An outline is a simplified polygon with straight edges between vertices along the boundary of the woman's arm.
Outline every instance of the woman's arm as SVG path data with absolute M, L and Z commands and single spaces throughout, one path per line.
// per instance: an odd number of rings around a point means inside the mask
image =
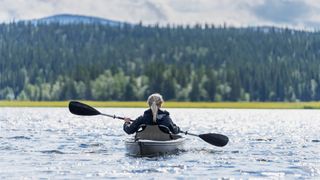
M 123 126 L 123 130 L 128 134 L 132 134 L 136 132 L 140 127 L 141 124 L 145 124 L 143 122 L 143 116 L 141 116 L 139 117 L 131 123 L 129 122 L 131 121 L 126 121 Z
M 180 128 L 175 124 L 173 122 L 169 115 L 165 118 L 167 118 L 167 122 L 169 123 L 167 126 L 173 134 L 178 134 L 180 132 Z

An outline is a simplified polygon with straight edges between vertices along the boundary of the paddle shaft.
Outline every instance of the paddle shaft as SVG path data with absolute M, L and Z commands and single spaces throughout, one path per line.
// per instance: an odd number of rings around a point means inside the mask
M 119 119 L 124 120 L 124 117 L 120 117 L 115 115 L 111 115 L 103 113 L 100 113 L 100 115 L 101 115 L 113 118 L 114 119 Z M 189 135 L 199 137 L 199 135 L 191 133 L 190 133 L 187 131 L 181 131 L 180 129 L 179 133 L 184 133 L 182 134 Z M 131 123 L 132 122 L 135 121 L 130 119 Z
M 124 117 L 120 117 L 115 115 L 111 115 L 103 113 L 100 113 L 100 115 L 101 115 L 113 118 L 114 119 L 119 119 L 124 120 Z M 199 137 L 199 135 L 191 133 L 190 133 L 187 131 L 181 131 L 180 129 L 179 133 L 184 133 L 185 135 L 189 135 Z M 132 122 L 135 121 L 130 119 L 131 123 Z
M 100 115 L 101 115 L 113 118 L 114 119 L 119 119 L 124 120 L 124 117 L 120 117 L 115 115 L 111 115 L 103 113 L 100 113 Z M 182 134 L 189 135 L 199 137 L 199 135 L 191 133 L 190 133 L 187 131 L 181 131 L 180 129 L 179 133 L 184 133 Z M 135 121 L 130 119 L 131 123 L 132 122 Z
M 124 120 L 124 117 L 120 117 L 115 115 L 111 115 L 103 113 L 100 113 L 100 115 L 101 115 L 113 118 L 114 119 L 119 119 Z
M 100 113 L 100 115 L 101 115 L 113 118 L 113 119 L 117 119 L 124 120 L 124 117 L 120 117 L 115 115 L 111 115 L 103 113 Z M 130 119 L 131 123 L 132 122 L 135 121 Z
M 199 137 L 199 135 L 191 133 L 190 133 L 187 131 L 181 131 L 180 129 L 179 133 L 183 133 L 187 135 L 191 135 L 194 136 Z

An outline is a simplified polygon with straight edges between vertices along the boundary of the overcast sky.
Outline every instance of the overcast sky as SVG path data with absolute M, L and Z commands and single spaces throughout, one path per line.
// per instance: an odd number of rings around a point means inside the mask
M 206 23 L 220 25 L 225 23 L 232 26 L 238 26 L 247 27 L 245 26 L 270 25 L 284 27 L 292 27 L 300 29 L 308 28 L 309 29 L 320 29 L 320 0 L 0 0 L 0 22 L 7 22 L 20 20 L 40 18 L 57 14 L 65 13 L 94 16 L 115 20 L 124 21 L 134 23 L 141 21 L 145 24 L 151 24 L 155 23 L 166 24 L 185 24 Z

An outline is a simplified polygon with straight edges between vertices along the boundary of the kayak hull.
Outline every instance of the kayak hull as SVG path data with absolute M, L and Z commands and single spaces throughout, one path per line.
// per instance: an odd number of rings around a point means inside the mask
M 125 142 L 125 146 L 128 153 L 128 155 L 135 156 L 154 156 L 168 154 L 172 154 L 176 153 L 183 148 L 185 142 L 185 138 L 180 136 L 179 138 L 171 140 L 165 141 L 145 140 L 138 140 L 130 139 Z

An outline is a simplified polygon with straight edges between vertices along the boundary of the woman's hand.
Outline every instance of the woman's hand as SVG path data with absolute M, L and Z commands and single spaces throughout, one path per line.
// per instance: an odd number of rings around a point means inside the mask
M 131 119 L 126 117 L 124 119 L 125 123 L 130 124 L 131 123 Z

